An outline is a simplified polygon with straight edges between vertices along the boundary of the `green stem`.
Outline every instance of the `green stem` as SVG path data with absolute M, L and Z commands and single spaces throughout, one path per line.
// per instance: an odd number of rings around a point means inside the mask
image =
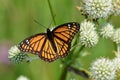
M 118 44 L 117 47 L 117 52 L 120 53 L 120 44 Z
M 52 8 L 51 3 L 50 5 L 50 0 L 48 0 L 48 4 L 50 9 L 50 11 L 54 24 L 56 25 L 54 14 Z
M 62 71 L 62 73 L 60 77 L 60 80 L 65 80 L 67 75 L 67 70 L 68 66 L 65 65 L 65 66 Z
M 65 80 L 67 76 L 67 71 L 68 71 L 68 69 L 70 66 L 75 60 L 79 56 L 79 53 L 78 53 L 74 56 L 74 58 L 72 58 L 73 60 L 69 64 L 66 64 L 63 60 L 62 63 L 65 65 L 63 70 L 62 70 L 61 76 L 60 76 L 60 80 Z M 82 51 L 83 48 L 85 47 L 83 46 L 79 50 Z M 71 58 L 70 58 L 71 59 Z
M 120 57 L 120 44 L 117 44 L 117 48 L 116 55 L 118 57 Z
M 106 21 L 109 22 L 110 22 L 110 21 L 112 17 L 112 15 L 110 15 L 107 19 Z
M 73 72 L 83 77 L 88 79 L 90 74 L 86 71 L 81 69 L 81 70 L 75 68 L 71 66 L 69 66 L 68 69 L 68 71 Z
M 71 64 L 75 61 L 75 59 L 79 57 L 79 53 L 76 53 Z M 81 51 L 85 48 L 84 47 L 85 46 L 80 47 L 79 51 Z

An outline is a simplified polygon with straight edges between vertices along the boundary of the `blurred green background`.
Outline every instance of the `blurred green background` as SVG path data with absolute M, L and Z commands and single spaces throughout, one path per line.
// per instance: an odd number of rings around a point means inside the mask
M 8 55 L 8 49 L 12 46 L 17 44 L 25 38 L 37 33 L 44 32 L 47 30 L 33 21 L 36 20 L 41 24 L 47 27 L 51 28 L 57 25 L 73 21 L 81 23 L 80 22 L 85 19 L 75 7 L 80 5 L 80 0 L 49 0 L 52 6 L 52 9 L 55 16 L 56 25 L 54 25 L 50 11 L 50 8 L 48 4 L 48 0 L 0 0 L 0 80 L 14 80 L 21 75 L 23 75 L 27 77 L 31 80 L 59 80 L 59 76 L 60 78 L 62 68 L 60 67 L 61 65 L 60 60 L 56 60 L 56 61 L 52 63 L 48 63 L 41 60 L 35 60 L 30 63 L 17 64 L 13 64 L 9 61 L 7 57 Z M 88 70 L 89 70 L 90 64 L 93 61 L 97 58 L 101 56 L 106 56 L 110 58 L 113 58 L 114 56 L 113 52 L 115 48 L 113 42 L 109 40 L 106 40 L 102 38 L 100 38 L 99 42 L 94 48 L 86 49 L 84 50 L 88 52 L 92 54 L 91 55 L 83 57 L 82 56 L 79 60 L 81 64 L 82 67 Z M 85 80 L 85 79 L 75 74 L 70 72 L 67 76 L 67 80 L 73 79 L 76 78 L 76 80 Z M 112 24 L 116 27 L 120 27 L 120 16 L 119 16 L 112 17 L 112 21 L 111 19 Z M 52 25 L 49 24 L 52 22 Z

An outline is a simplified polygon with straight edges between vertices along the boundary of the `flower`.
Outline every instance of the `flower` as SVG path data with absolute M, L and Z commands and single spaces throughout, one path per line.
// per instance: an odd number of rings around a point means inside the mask
M 90 69 L 91 75 L 91 79 L 96 80 L 114 80 L 115 76 L 115 68 L 113 64 L 109 59 L 105 58 L 102 58 L 98 59 L 94 62 L 92 64 Z
M 84 20 L 86 21 L 84 21 L 81 23 L 80 36 L 80 41 L 81 45 L 84 45 L 86 47 L 91 47 L 95 46 L 98 42 L 98 37 L 99 39 L 97 32 L 95 30 L 94 24 L 92 22 L 88 21 Z
M 27 60 L 28 57 L 27 54 L 23 53 L 19 50 L 17 46 L 14 46 L 10 48 L 8 52 L 9 53 L 8 58 L 9 58 L 11 62 L 18 64 L 23 62 Z
M 9 65 L 10 65 L 10 62 L 8 58 L 8 51 L 12 43 L 9 41 L 4 41 L 0 43 L 0 64 Z
M 116 80 L 119 80 L 120 78 L 120 57 L 117 57 L 113 59 L 113 63 L 116 69 Z
M 83 6 L 76 6 L 76 7 L 81 13 L 83 15 L 87 17 L 88 14 L 86 12 Z
M 110 38 L 113 34 L 114 33 L 114 29 L 112 25 L 109 23 L 107 23 L 101 28 L 100 33 L 101 35 L 106 38 Z
M 120 0 L 114 0 L 112 1 L 113 5 L 113 14 L 118 15 L 120 14 Z
M 115 30 L 114 33 L 111 38 L 113 41 L 114 42 L 117 44 L 120 44 L 120 28 L 119 28 Z
M 89 14 L 88 16 L 95 19 L 98 18 L 105 18 L 109 16 L 110 13 L 111 15 L 112 5 L 112 0 L 83 0 L 83 6 L 85 10 L 86 13 Z
M 29 80 L 26 76 L 20 75 L 22 76 L 20 76 L 15 80 Z

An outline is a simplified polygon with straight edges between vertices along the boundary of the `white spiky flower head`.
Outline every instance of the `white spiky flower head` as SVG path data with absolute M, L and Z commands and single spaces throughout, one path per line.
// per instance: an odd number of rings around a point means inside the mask
M 87 17 L 88 15 L 85 10 L 83 6 L 83 5 L 79 6 L 76 6 L 76 8 L 80 11 L 83 16 Z
M 120 28 L 119 28 L 115 30 L 114 33 L 111 38 L 113 41 L 114 42 L 117 44 L 120 44 Z
M 20 76 L 15 80 L 29 80 L 29 78 L 25 76 L 22 75 Z
M 118 15 L 120 14 L 120 0 L 112 0 L 113 8 L 113 14 Z
M 81 45 L 85 46 L 86 47 L 91 47 L 95 46 L 98 42 L 99 37 L 98 36 L 97 32 L 95 30 L 95 26 L 94 28 L 95 24 L 89 21 L 86 20 L 81 23 L 80 36 L 80 41 Z
M 100 35 L 101 35 L 106 38 L 111 38 L 111 36 L 112 36 L 114 32 L 114 29 L 112 25 L 113 24 L 107 23 L 103 26 L 102 27 L 100 31 Z
M 28 56 L 27 54 L 23 53 L 19 50 L 17 46 L 14 46 L 10 48 L 8 52 L 9 53 L 8 57 L 10 60 L 10 61 L 14 63 L 19 64 L 27 60 Z
M 87 16 L 94 18 L 94 19 L 99 18 L 105 18 L 109 16 L 110 13 L 111 15 L 112 5 L 112 0 L 83 0 L 83 5 L 85 6 L 83 6 L 87 14 L 90 14 Z
M 113 63 L 116 69 L 116 80 L 120 80 L 120 57 L 117 57 L 113 59 Z
M 100 58 L 98 59 L 94 62 L 92 64 L 90 69 L 91 75 L 91 79 L 94 80 L 114 80 L 115 76 L 115 68 L 113 64 L 109 59 L 105 58 Z

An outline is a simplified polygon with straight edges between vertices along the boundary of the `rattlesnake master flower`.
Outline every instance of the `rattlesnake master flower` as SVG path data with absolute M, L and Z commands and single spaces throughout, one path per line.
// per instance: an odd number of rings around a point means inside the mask
M 87 17 L 88 14 L 86 12 L 83 6 L 76 6 L 76 7 L 81 13 L 83 15 Z
M 102 27 L 100 31 L 100 35 L 101 35 L 106 38 L 111 38 L 112 34 L 113 36 L 114 30 L 114 29 L 112 25 L 108 23 L 106 24 Z
M 114 0 L 112 1 L 113 7 L 113 14 L 118 15 L 120 14 L 120 0 Z
M 97 59 L 94 63 L 93 61 L 92 65 L 90 69 L 91 75 L 91 79 L 94 80 L 114 80 L 115 76 L 115 68 L 112 62 L 108 59 L 104 58 L 99 58 L 101 59 Z
M 115 30 L 114 33 L 111 38 L 116 44 L 120 44 L 120 28 L 119 28 Z
M 15 80 L 29 80 L 26 76 L 20 75 L 22 76 L 20 76 Z
M 97 32 L 95 30 L 94 24 L 92 22 L 88 21 L 84 20 L 86 21 L 84 21 L 81 23 L 80 36 L 80 41 L 81 45 L 85 46 L 86 47 L 91 47 L 95 46 L 98 42 L 98 37 L 99 39 Z
M 8 52 L 9 53 L 8 58 L 9 58 L 11 62 L 18 64 L 19 64 L 27 60 L 28 57 L 27 54 L 23 53 L 19 50 L 17 46 L 14 46 L 10 48 Z
M 109 16 L 110 13 L 111 15 L 112 5 L 112 1 L 110 0 L 83 0 L 83 6 L 85 10 L 86 13 L 89 14 L 88 16 L 95 19 L 98 18 L 105 18 Z
M 113 59 L 113 63 L 116 69 L 116 80 L 120 80 L 120 57 L 117 57 Z

